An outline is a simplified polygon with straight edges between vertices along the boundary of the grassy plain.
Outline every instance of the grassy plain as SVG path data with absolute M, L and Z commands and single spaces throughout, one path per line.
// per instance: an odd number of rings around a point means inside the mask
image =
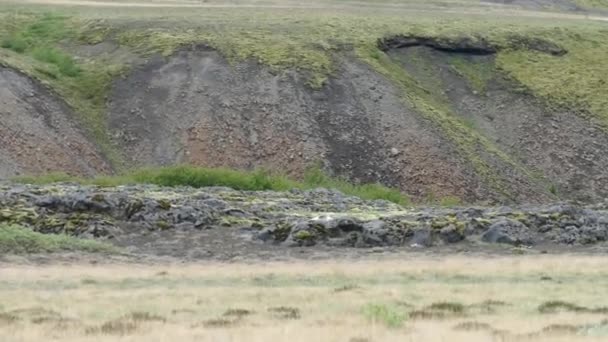
M 417 255 L 404 255 L 399 258 L 362 261 L 296 261 L 288 263 L 174 264 L 143 265 L 121 264 L 26 266 L 4 265 L 0 270 L 0 322 L 5 340 L 16 341 L 62 340 L 70 341 L 426 341 L 605 341 L 608 335 L 608 305 L 603 292 L 608 284 L 608 274 L 604 266 L 608 260 L 601 256 L 529 256 L 507 257 L 470 256 L 428 257 Z

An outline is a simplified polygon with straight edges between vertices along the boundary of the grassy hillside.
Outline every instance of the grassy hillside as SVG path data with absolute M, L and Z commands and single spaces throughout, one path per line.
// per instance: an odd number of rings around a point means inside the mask
M 388 35 L 407 34 L 442 38 L 448 40 L 465 36 L 474 39 L 484 38 L 501 49 L 497 56 L 497 67 L 521 84 L 523 90 L 542 98 L 550 105 L 570 108 L 587 118 L 608 126 L 608 85 L 605 81 L 608 77 L 608 31 L 603 23 L 586 20 L 555 18 L 486 16 L 410 10 L 399 8 L 389 11 L 384 9 L 348 10 L 317 9 L 245 8 L 165 8 L 161 10 L 150 8 L 77 7 L 72 9 L 29 6 L 6 6 L 0 13 L 0 63 L 12 66 L 47 83 L 68 101 L 76 110 L 78 117 L 118 169 L 125 168 L 106 133 L 104 113 L 106 96 L 111 80 L 128 70 L 130 64 L 110 53 L 87 56 L 81 55 L 79 47 L 105 42 L 144 57 L 159 53 L 168 56 L 181 46 L 189 44 L 206 44 L 218 50 L 231 61 L 254 59 L 275 70 L 296 69 L 307 76 L 309 87 L 318 88 L 340 68 L 335 63 L 336 53 L 356 56 L 402 87 L 405 100 L 438 125 L 472 164 L 480 175 L 498 191 L 508 196 L 507 185 L 478 154 L 480 150 L 534 178 L 533 174 L 501 151 L 469 125 L 454 116 L 449 109 L 433 95 L 433 89 L 427 89 L 396 66 L 376 46 L 377 39 Z M 553 42 L 567 49 L 569 54 L 560 57 L 520 48 L 513 41 L 539 38 Z

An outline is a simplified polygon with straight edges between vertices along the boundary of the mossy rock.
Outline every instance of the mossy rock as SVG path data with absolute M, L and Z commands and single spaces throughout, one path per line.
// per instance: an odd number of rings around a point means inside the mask
M 167 230 L 171 228 L 172 226 L 171 224 L 164 220 L 160 220 L 156 222 L 156 226 L 161 230 Z
M 295 234 L 294 237 L 297 240 L 301 240 L 305 241 L 308 240 L 313 240 L 315 239 L 315 235 L 309 231 L 305 230 L 301 231 L 300 231 Z
M 170 201 L 166 199 L 160 199 L 158 200 L 157 201 L 158 207 L 163 210 L 167 210 L 171 209 L 172 205 Z

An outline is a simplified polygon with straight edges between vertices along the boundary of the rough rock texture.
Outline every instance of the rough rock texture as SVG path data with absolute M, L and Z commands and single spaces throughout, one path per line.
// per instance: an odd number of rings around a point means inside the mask
M 547 246 L 560 246 L 605 244 L 608 239 L 608 204 L 585 207 L 567 204 L 513 208 L 506 207 L 484 208 L 480 207 L 460 208 L 404 208 L 386 201 L 365 201 L 325 189 L 306 191 L 293 190 L 289 192 L 245 192 L 222 188 L 164 188 L 148 185 L 102 188 L 69 184 L 39 186 L 11 184 L 0 184 L 0 223 L 21 225 L 43 233 L 64 233 L 82 237 L 105 239 L 136 253 L 168 255 L 198 258 L 225 252 L 224 249 L 254 250 L 280 248 L 324 246 L 333 248 L 344 247 L 372 247 L 417 248 L 458 244 L 464 245 Z
M 71 109 L 56 96 L 48 90 L 22 74 L 0 66 L 0 178 L 24 174 L 43 174 L 53 171 L 61 171 L 76 175 L 93 175 L 98 173 L 111 171 L 110 166 L 78 127 L 72 115 Z
M 439 197 L 453 195 L 466 199 L 488 198 L 493 196 L 437 128 L 412 110 L 402 101 L 400 92 L 389 82 L 362 63 L 349 58 L 339 60 L 340 72 L 318 91 L 311 89 L 299 74 L 292 72 L 276 74 L 252 61 L 230 66 L 217 52 L 201 47 L 180 52 L 167 60 L 158 58 L 134 71 L 128 78 L 116 81 L 109 110 L 109 125 L 117 143 L 125 148 L 125 153 L 135 165 L 161 165 L 184 162 L 207 166 L 226 166 L 238 168 L 252 168 L 261 166 L 284 171 L 296 176 L 313 163 L 323 162 L 329 170 L 357 181 L 378 182 L 398 187 L 415 197 L 423 197 L 431 193 Z

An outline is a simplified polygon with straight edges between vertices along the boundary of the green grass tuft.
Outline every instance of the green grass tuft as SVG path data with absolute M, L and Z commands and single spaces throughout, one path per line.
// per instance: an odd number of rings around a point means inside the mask
M 23 39 L 20 37 L 14 36 L 12 37 L 8 37 L 3 40 L 1 46 L 3 48 L 12 50 L 18 53 L 24 53 L 28 47 L 29 47 L 27 42 Z
M 72 57 L 62 52 L 57 49 L 46 47 L 37 47 L 32 52 L 32 56 L 39 61 L 56 65 L 60 73 L 66 76 L 71 77 L 75 77 L 79 75 L 82 70 L 77 66 Z
M 117 252 L 116 247 L 98 241 L 81 239 L 65 235 L 44 234 L 32 231 L 32 230 L 18 226 L 10 225 L 0 225 L 0 254 L 8 254 L 43 253 L 69 251 L 78 251 L 94 253 L 113 253 Z
M 364 315 L 369 321 L 374 322 L 379 322 L 384 324 L 390 328 L 397 328 L 401 327 L 407 318 L 407 315 L 401 312 L 396 309 L 383 304 L 369 304 L 364 306 L 362 310 Z

